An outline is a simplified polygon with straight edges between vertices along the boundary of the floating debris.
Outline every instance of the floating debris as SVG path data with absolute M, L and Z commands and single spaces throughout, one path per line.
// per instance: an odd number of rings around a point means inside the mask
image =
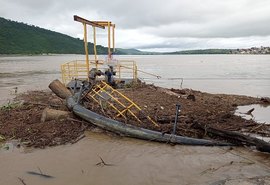
M 101 161 L 102 162 L 96 163 L 96 166 L 116 166 L 114 164 L 110 164 L 106 163 L 99 155 L 99 157 Z
M 19 177 L 17 177 L 20 182 L 24 185 L 27 185 L 24 180 L 25 179 L 23 179 Z
M 47 174 L 44 174 L 38 166 L 38 168 L 39 172 L 29 171 L 26 172 L 31 175 L 35 175 L 40 176 L 46 178 L 53 178 L 55 177 Z

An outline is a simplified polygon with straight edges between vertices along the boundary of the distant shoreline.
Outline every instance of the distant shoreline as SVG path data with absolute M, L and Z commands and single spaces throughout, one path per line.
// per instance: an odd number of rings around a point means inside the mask
M 165 54 L 162 53 L 158 54 L 116 54 L 116 56 L 127 56 L 131 55 L 136 56 L 158 56 L 173 55 L 177 56 L 186 55 L 244 55 L 253 55 L 257 56 L 264 55 L 270 55 L 270 53 L 264 54 L 258 53 L 260 54 L 255 54 L 249 53 L 251 54 L 234 53 L 227 54 L 221 53 L 201 53 L 183 54 Z M 54 54 L 0 54 L 0 57 L 11 57 L 28 56 L 51 56 L 68 55 L 86 55 L 84 54 L 75 54 L 71 53 L 67 54 L 56 53 Z M 89 54 L 89 56 L 93 55 L 94 54 Z M 104 56 L 104 54 L 100 54 L 103 56 Z
M 270 53 L 270 47 L 262 47 L 256 48 L 258 47 L 251 47 L 253 48 L 241 49 L 207 49 L 191 50 L 187 50 L 171 52 L 148 52 L 135 49 L 126 49 L 116 48 L 115 56 L 116 55 L 124 55 L 122 56 L 129 55 L 269 55 Z M 0 56 L 44 56 L 65 55 L 84 55 L 84 53 L 33 53 L 35 54 L 29 53 L 23 53 L 5 54 L 1 54 L 0 52 Z M 128 52 L 124 53 L 120 51 L 125 50 L 130 52 Z M 106 53 L 102 53 L 99 55 L 106 55 Z M 89 55 L 94 55 L 91 53 L 89 53 Z
M 187 50 L 171 52 L 148 52 L 142 51 L 135 49 L 125 49 L 117 48 L 115 54 L 116 55 L 167 55 L 269 55 L 270 53 L 270 47 L 262 47 L 256 48 L 258 47 L 251 47 L 253 48 L 241 49 L 209 49 L 191 50 Z M 32 53 L 23 53 L 5 54 L 1 53 L 0 56 L 44 56 L 65 55 L 84 55 L 84 53 Z M 120 51 L 125 50 L 130 51 L 126 53 L 124 53 Z M 99 55 L 106 55 L 106 53 L 102 53 Z M 94 55 L 91 53 L 89 53 L 89 55 Z

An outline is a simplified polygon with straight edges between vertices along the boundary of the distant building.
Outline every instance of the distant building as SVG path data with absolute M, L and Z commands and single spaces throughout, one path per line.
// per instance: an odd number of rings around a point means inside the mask
M 232 54 L 270 54 L 270 47 L 264 47 L 262 46 L 258 48 L 257 47 L 253 47 L 245 49 L 237 49 L 232 51 Z

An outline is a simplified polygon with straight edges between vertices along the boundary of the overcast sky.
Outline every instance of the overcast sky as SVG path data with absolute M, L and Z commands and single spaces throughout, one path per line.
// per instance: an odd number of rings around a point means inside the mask
M 116 47 L 127 48 L 135 48 L 150 51 L 169 51 L 193 49 L 220 48 L 244 48 L 256 46 L 270 46 L 270 0 L 72 0 L 0 0 L 0 17 L 2 17 L 34 25 L 66 34 L 75 37 L 82 38 L 83 33 L 82 24 L 73 21 L 73 15 L 78 15 L 90 20 L 109 20 L 116 24 Z M 105 31 L 98 29 L 98 34 L 97 43 L 107 46 Z M 92 42 L 92 30 L 89 26 L 89 41 Z

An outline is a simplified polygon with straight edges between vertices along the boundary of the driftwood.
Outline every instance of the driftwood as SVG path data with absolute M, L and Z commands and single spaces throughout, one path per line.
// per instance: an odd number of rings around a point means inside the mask
M 63 99 L 65 99 L 70 96 L 72 96 L 71 92 L 66 88 L 64 84 L 63 84 L 57 79 L 55 80 L 54 81 L 50 83 L 49 88 L 59 97 Z
M 31 171 L 27 171 L 27 173 L 31 175 L 35 175 L 40 176 L 46 178 L 55 178 L 53 176 L 45 174 L 38 172 Z
M 47 108 L 45 108 L 42 114 L 41 118 L 41 122 L 43 122 L 51 120 L 58 120 L 67 118 L 72 116 L 72 113 L 65 111 L 58 110 Z
M 269 152 L 270 154 L 270 143 L 269 143 L 257 138 L 242 134 L 243 133 L 229 131 L 225 130 L 222 130 L 207 126 L 204 126 L 198 123 L 197 123 L 193 126 L 196 128 L 202 129 L 203 130 L 208 134 L 210 134 L 218 136 L 226 139 L 233 140 L 239 144 L 250 146 L 256 146 L 257 150 L 264 152 Z
M 114 166 L 114 164 L 110 164 L 106 163 L 99 155 L 99 157 L 101 161 L 102 162 L 96 163 L 96 166 Z
M 252 112 L 256 109 L 254 108 L 251 109 L 244 114 L 251 115 L 252 117 Z
M 17 177 L 20 182 L 24 185 L 28 185 L 23 181 L 25 180 L 19 177 Z
M 53 176 L 49 175 L 43 173 L 39 167 L 38 168 L 39 172 L 29 171 L 27 171 L 27 173 L 32 175 L 36 175 L 47 178 L 55 178 Z

